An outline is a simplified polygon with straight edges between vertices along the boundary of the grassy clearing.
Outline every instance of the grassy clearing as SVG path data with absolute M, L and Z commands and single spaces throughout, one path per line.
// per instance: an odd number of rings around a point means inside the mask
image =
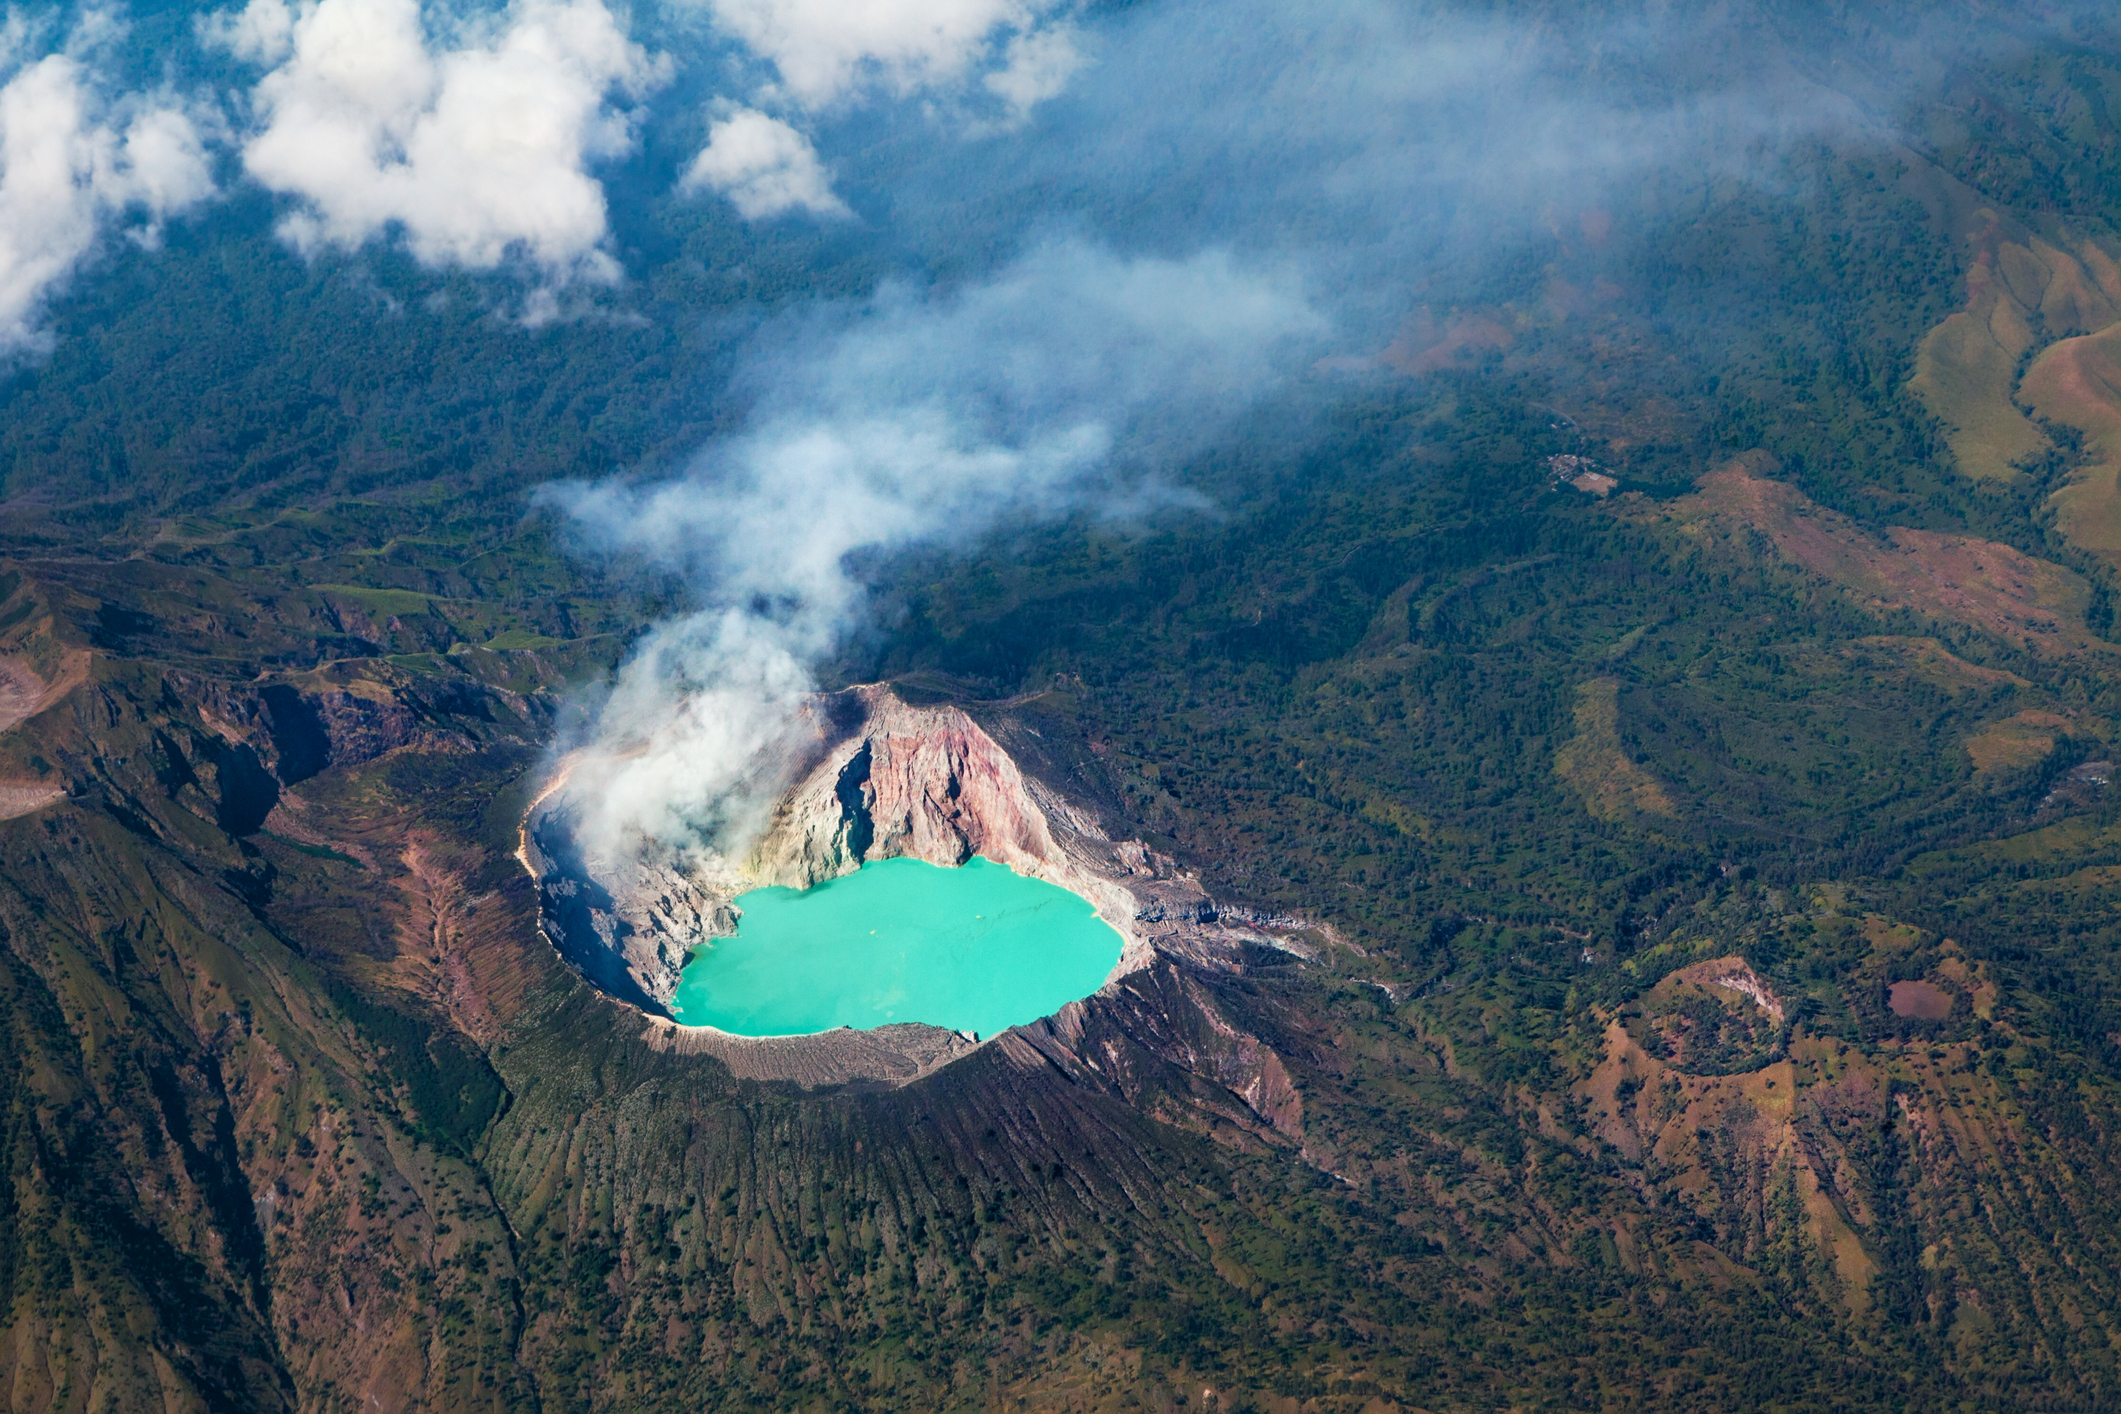
M 2069 720 L 2052 712 L 2022 711 L 1967 739 L 1965 747 L 1977 774 L 1984 775 L 2034 764 L 2051 754 L 2058 739 L 2069 733 Z
M 2087 461 L 2079 475 L 2053 497 L 2061 532 L 2074 543 L 2112 560 L 2121 561 L 2121 434 L 2121 323 L 2092 335 L 2064 340 L 2043 352 L 2024 379 L 2023 396 L 2040 415 L 2081 432 Z
M 335 584 L 312 585 L 315 592 L 350 601 L 369 613 L 398 616 L 425 615 L 433 611 L 433 600 L 430 596 L 411 591 Z
M 2069 254 L 2032 235 L 2021 241 L 2000 240 L 2002 228 L 1993 212 L 1982 212 L 1983 223 L 1969 235 L 1981 245 L 1967 274 L 1967 304 L 1930 331 L 1918 347 L 1915 373 L 1907 386 L 1945 426 L 1947 439 L 1962 473 L 1977 480 L 2015 479 L 2020 466 L 2051 451 L 2052 443 L 2018 403 L 2016 386 L 2022 358 L 2044 337 L 2089 333 L 2121 320 L 2121 273 L 2101 250 L 2087 241 Z
M 1618 679 L 1602 676 L 1581 686 L 1574 711 L 1577 736 L 1555 753 L 1555 774 L 1582 794 L 1587 809 L 1598 819 L 1618 822 L 1644 814 L 1671 818 L 1678 813 L 1664 785 L 1626 754 L 1618 735 Z

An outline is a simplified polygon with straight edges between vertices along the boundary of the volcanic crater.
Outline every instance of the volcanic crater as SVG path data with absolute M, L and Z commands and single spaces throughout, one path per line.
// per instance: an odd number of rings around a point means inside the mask
M 648 1041 L 660 1049 L 713 1055 L 740 1078 L 793 1081 L 806 1086 L 907 1083 L 993 1040 L 1019 1047 L 1072 1034 L 1120 978 L 1153 965 L 1161 953 L 1198 964 L 1260 945 L 1301 951 L 1301 921 L 1219 906 L 1188 870 L 1112 824 L 1113 814 L 1089 803 L 1100 793 L 1083 772 L 1050 751 L 1038 732 L 1002 708 L 977 719 L 964 706 L 910 704 L 888 685 L 866 685 L 817 696 L 806 706 L 803 752 L 767 827 L 742 862 L 688 859 L 653 842 L 619 858 L 586 847 L 566 791 L 547 791 L 523 821 L 524 863 L 540 884 L 542 930 L 561 956 L 595 987 L 641 1012 Z M 806 889 L 883 859 L 911 859 L 953 869 L 978 856 L 1086 899 L 1122 940 L 1121 955 L 1098 994 L 1063 1006 L 1055 1016 L 984 1039 L 919 1021 L 791 1036 L 741 1036 L 676 1020 L 672 1006 L 682 969 L 695 946 L 737 932 L 736 897 L 764 885 Z

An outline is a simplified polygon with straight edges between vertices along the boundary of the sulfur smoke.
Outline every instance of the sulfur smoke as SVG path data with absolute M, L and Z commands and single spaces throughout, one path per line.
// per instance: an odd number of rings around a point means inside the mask
M 707 450 L 686 477 L 653 487 L 563 485 L 552 496 L 595 545 L 643 556 L 684 574 L 698 607 L 652 631 L 621 670 L 571 771 L 569 790 L 583 844 L 606 858 L 644 839 L 738 855 L 779 794 L 815 665 L 859 618 L 867 594 L 856 559 L 917 545 L 964 543 L 1008 517 L 1059 514 L 1091 494 L 1156 494 L 1127 458 L 1136 437 L 1152 426 L 1167 454 L 1171 427 L 1201 438 L 1276 387 L 1326 327 L 1289 271 L 1245 267 L 1213 251 L 1184 260 L 1125 258 L 1076 241 L 1043 244 L 989 279 L 948 294 L 894 285 L 864 305 L 778 329 L 764 342 L 749 430 Z

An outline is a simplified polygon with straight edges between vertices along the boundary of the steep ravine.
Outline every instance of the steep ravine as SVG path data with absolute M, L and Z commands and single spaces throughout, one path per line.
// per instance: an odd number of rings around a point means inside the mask
M 764 884 L 806 888 L 886 858 L 911 858 L 953 868 L 978 855 L 1085 897 L 1123 939 L 1122 954 L 1105 985 L 1152 965 L 1161 951 L 1191 956 L 1264 941 L 1301 926 L 1294 920 L 1228 920 L 1194 877 L 1138 840 L 1114 840 L 1095 814 L 1024 771 L 986 729 L 958 706 L 911 706 L 886 686 L 872 684 L 819 698 L 807 718 L 815 733 L 771 822 L 740 865 L 716 859 L 689 865 L 657 845 L 620 860 L 593 856 L 577 844 L 565 791 L 543 795 L 526 819 L 524 863 L 541 882 L 544 929 L 564 958 L 602 990 L 643 1010 L 657 1046 L 716 1055 L 742 1077 L 829 1084 L 858 1080 L 904 1083 L 973 1048 L 973 1039 L 920 1023 L 802 1037 L 746 1038 L 674 1022 L 668 1008 L 689 950 L 701 941 L 736 931 L 735 895 Z

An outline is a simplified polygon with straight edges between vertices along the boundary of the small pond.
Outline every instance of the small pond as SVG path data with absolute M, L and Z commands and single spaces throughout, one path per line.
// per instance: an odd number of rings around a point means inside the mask
M 921 1022 L 987 1037 L 1012 1025 L 1037 1020 L 1097 990 L 1118 960 L 1123 940 L 1081 896 L 976 856 L 958 869 L 907 859 L 881 860 L 806 890 L 770 887 L 749 891 L 734 900 L 742 915 L 737 935 L 697 948 L 682 973 L 671 1011 L 679 1021 L 747 1036 L 810 1034 L 844 1026 L 865 1029 L 901 1022 Z

